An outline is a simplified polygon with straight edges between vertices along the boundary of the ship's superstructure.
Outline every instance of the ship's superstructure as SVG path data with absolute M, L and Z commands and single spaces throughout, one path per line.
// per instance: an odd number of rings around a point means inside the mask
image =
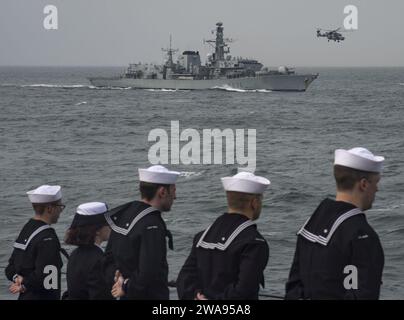
M 166 54 L 167 58 L 163 65 L 138 63 L 130 64 L 123 76 L 110 78 L 89 78 L 95 86 L 110 86 L 142 88 L 189 89 L 208 89 L 223 86 L 227 86 L 244 89 L 260 89 L 294 91 L 305 91 L 310 83 L 317 78 L 318 74 L 296 75 L 293 69 L 282 66 L 275 70 L 266 69 L 258 60 L 231 56 L 228 43 L 233 41 L 224 37 L 223 24 L 218 21 L 215 32 L 216 38 L 204 42 L 211 45 L 214 51 L 208 55 L 205 65 L 202 64 L 199 51 L 184 50 L 174 62 L 174 55 L 179 51 L 172 48 L 171 35 L 169 48 L 162 49 Z

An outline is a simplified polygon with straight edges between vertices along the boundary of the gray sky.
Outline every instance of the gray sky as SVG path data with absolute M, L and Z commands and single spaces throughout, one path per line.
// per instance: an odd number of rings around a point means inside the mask
M 207 0 L 199 1 L 187 0 L 0 0 L 0 65 L 125 65 L 130 62 L 161 62 L 163 57 L 161 48 L 167 46 L 170 32 L 173 37 L 173 47 L 183 50 L 200 50 L 203 60 L 211 49 L 201 41 L 213 37 L 211 33 L 217 21 L 223 21 L 225 35 L 236 40 L 231 46 L 231 54 L 257 58 L 266 65 L 315 66 L 404 66 L 404 20 L 402 16 L 404 9 L 404 1 L 400 0 Z M 345 16 L 343 12 L 344 5 L 355 4 L 359 11 L 359 31 L 346 34 L 347 39 L 342 43 L 327 42 L 326 38 L 315 38 L 316 27 L 331 28 L 342 26 Z M 50 31 L 43 28 L 43 9 L 48 3 L 58 7 L 59 29 Z

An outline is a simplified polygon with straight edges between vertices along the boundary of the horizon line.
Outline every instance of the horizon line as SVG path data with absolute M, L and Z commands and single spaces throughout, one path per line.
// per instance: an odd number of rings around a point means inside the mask
M 338 65 L 295 65 L 293 66 L 288 66 L 291 68 L 403 68 L 404 65 L 375 65 L 371 66 L 365 65 L 361 66 L 355 65 L 346 65 L 342 66 Z M 71 64 L 61 65 L 56 65 L 52 64 L 46 65 L 26 65 L 22 64 L 20 65 L 16 64 L 10 65 L 4 65 L 0 64 L 0 67 L 95 67 L 93 68 L 100 67 L 127 67 L 127 63 L 126 65 L 75 65 Z M 271 67 L 280 67 L 278 66 L 268 66 Z

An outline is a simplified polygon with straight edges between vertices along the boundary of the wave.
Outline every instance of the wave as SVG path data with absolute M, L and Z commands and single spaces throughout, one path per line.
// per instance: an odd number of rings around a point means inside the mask
M 191 90 L 181 89 L 144 89 L 145 91 L 158 92 L 172 92 L 185 91 L 189 91 Z
M 4 83 L 6 84 L 0 84 L 0 86 L 5 87 L 29 88 L 43 88 L 74 89 L 86 89 L 107 90 L 128 90 L 133 88 L 131 87 L 123 87 L 125 88 L 117 87 L 97 87 L 92 85 L 76 84 L 48 84 L 44 83 L 32 84 L 25 84 L 21 85 L 15 84 L 10 84 Z
M 178 90 L 175 89 L 145 89 L 146 91 L 150 91 L 155 92 L 153 91 L 168 92 L 174 92 Z
M 248 172 L 253 173 L 255 172 L 255 168 L 243 167 L 238 167 L 237 169 L 237 173 L 244 172 Z
M 203 173 L 203 171 L 197 172 L 195 172 L 181 171 L 180 174 L 181 177 L 189 178 L 201 176 Z
M 107 90 L 125 90 L 136 89 L 131 87 L 98 87 L 93 85 L 77 84 L 49 84 L 45 83 L 29 84 L 10 84 L 4 83 L 0 85 L 2 87 L 30 88 L 46 88 L 69 89 L 84 89 Z M 245 89 L 235 88 L 228 85 L 222 86 L 216 86 L 210 89 L 213 90 L 222 90 L 232 92 L 248 93 L 253 92 L 268 93 L 272 92 L 271 90 L 261 89 L 253 89 L 249 90 Z M 145 89 L 143 90 L 154 92 L 187 92 L 191 90 L 183 89 L 154 89 Z
M 304 192 L 300 192 L 296 190 L 294 191 L 290 191 L 274 196 L 273 201 L 276 202 L 286 202 L 286 203 L 294 201 L 301 201 L 301 202 L 310 200 L 315 197 L 312 194 Z
M 83 88 L 96 88 L 95 86 L 89 85 L 74 84 L 74 85 L 55 84 L 44 84 L 40 83 L 42 84 L 36 84 L 22 85 L 19 87 L 32 87 L 51 88 L 62 88 L 66 89 Z
M 94 87 L 97 89 L 115 90 L 126 90 L 135 89 L 132 87 Z
M 401 227 L 391 228 L 393 229 L 388 229 L 386 232 L 386 234 L 396 233 L 400 234 L 404 234 L 404 226 L 399 226 Z
M 79 102 L 74 105 L 77 106 L 83 105 L 88 103 L 85 101 L 81 101 L 83 102 Z
M 404 86 L 404 83 L 399 83 L 399 85 Z
M 245 89 L 235 88 L 228 85 L 224 85 L 222 86 L 217 86 L 210 88 L 213 90 L 223 90 L 233 92 L 239 92 L 243 93 L 248 92 L 253 92 L 268 93 L 272 92 L 271 90 L 263 89 Z
M 397 209 L 403 206 L 404 206 L 404 204 L 393 204 L 384 208 L 373 208 L 366 211 L 368 212 L 389 212 Z

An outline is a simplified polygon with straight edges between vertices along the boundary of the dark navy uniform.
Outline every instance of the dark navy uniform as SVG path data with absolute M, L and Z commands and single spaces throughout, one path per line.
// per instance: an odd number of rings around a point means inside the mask
M 19 235 L 14 245 L 14 249 L 5 272 L 8 279 L 12 282 L 14 276 L 18 274 L 23 277 L 23 284 L 26 289 L 25 293 L 20 293 L 18 300 L 60 300 L 61 276 L 61 269 L 63 264 L 60 253 L 61 249 L 59 240 L 54 229 L 42 221 L 31 219 L 25 225 Z M 57 289 L 49 289 L 45 288 L 44 283 L 45 277 L 52 274 L 46 267 L 52 266 L 56 267 L 57 273 Z
M 178 295 L 180 299 L 194 299 L 198 291 L 204 294 L 207 298 L 216 300 L 221 299 L 258 299 L 259 284 L 264 285 L 264 279 L 263 272 L 267 264 L 269 256 L 269 248 L 267 242 L 258 231 L 256 225 L 245 216 L 240 214 L 232 214 L 224 213 L 206 230 L 199 233 L 195 236 L 191 252 L 180 272 L 177 281 Z
M 164 221 L 161 216 L 161 212 L 147 204 L 140 201 L 135 201 L 111 210 L 105 217 L 110 225 L 112 230 L 106 251 L 107 258 L 105 268 L 109 283 L 112 288 L 115 270 L 119 270 L 125 279 L 130 279 L 124 287 L 126 299 L 134 299 L 165 300 L 169 299 L 168 278 L 167 247 L 166 238 L 169 237 L 169 245 L 172 249 L 172 239 L 171 234 L 167 229 Z
M 112 299 L 111 288 L 107 285 L 103 271 L 104 259 L 104 254 L 101 248 L 94 244 L 95 245 L 82 245 L 75 249 L 70 255 L 67 267 L 67 274 L 68 300 L 103 300 Z
M 378 299 L 380 290 L 384 260 L 383 250 L 378 235 L 368 223 L 363 212 L 350 203 L 324 199 L 307 222 L 299 231 L 295 254 L 288 281 L 286 285 L 286 298 L 291 299 Z M 344 271 L 347 266 L 354 266 L 357 270 L 357 290 L 353 285 L 352 279 L 344 283 L 345 278 L 355 275 L 350 267 Z

